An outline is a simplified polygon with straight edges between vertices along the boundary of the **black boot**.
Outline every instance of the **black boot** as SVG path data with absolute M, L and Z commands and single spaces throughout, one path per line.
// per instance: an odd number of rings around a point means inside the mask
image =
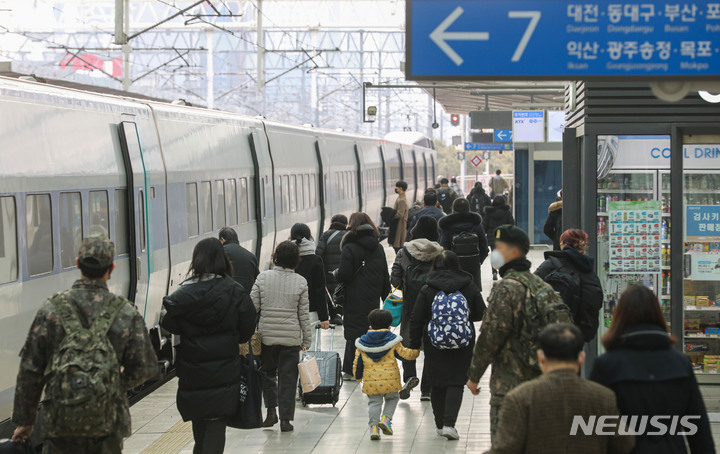
M 265 428 L 272 427 L 279 422 L 278 416 L 275 408 L 268 408 L 267 411 L 267 416 L 264 422 L 263 423 L 263 427 L 267 427 Z
M 294 430 L 294 428 L 292 424 L 291 424 L 289 420 L 282 420 L 280 423 L 281 432 L 290 432 Z

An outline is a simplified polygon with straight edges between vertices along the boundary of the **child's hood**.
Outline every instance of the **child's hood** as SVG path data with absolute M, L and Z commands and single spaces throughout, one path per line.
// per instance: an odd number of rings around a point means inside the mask
M 376 362 L 380 361 L 393 347 L 402 341 L 401 337 L 393 333 L 389 330 L 370 330 L 364 335 L 356 340 L 355 344 L 356 348 L 367 354 L 372 359 Z

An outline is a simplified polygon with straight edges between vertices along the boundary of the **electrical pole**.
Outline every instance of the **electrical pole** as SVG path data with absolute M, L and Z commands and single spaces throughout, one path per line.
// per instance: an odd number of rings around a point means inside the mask
M 207 79 L 207 92 L 206 101 L 208 109 L 214 109 L 214 29 L 212 28 L 206 29 L 207 53 L 206 77 Z
M 264 54 L 265 50 L 264 41 L 263 18 L 263 0 L 257 0 L 257 90 L 261 92 L 263 91 L 265 85 L 264 78 Z

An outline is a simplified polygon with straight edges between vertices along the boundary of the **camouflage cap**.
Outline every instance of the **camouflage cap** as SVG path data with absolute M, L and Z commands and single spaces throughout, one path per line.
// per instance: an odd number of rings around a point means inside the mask
M 89 268 L 102 270 L 108 268 L 113 264 L 115 253 L 115 244 L 100 233 L 99 235 L 89 236 L 82 241 L 78 254 L 78 259 L 82 265 Z

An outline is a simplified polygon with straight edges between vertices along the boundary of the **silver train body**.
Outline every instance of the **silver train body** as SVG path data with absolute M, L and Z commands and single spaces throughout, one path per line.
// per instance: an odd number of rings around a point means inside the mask
M 435 152 L 429 148 L 388 142 L 375 138 L 295 126 L 223 112 L 111 96 L 0 77 L 0 423 L 10 418 L 20 350 L 36 311 L 49 295 L 70 287 L 79 274 L 73 263 L 81 237 L 104 232 L 117 244 L 116 269 L 109 284 L 112 291 L 129 297 L 143 314 L 159 353 L 171 362 L 172 350 L 158 329 L 162 298 L 177 287 L 186 274 L 194 245 L 226 225 L 235 227 L 243 245 L 258 255 L 262 266 L 268 262 L 275 243 L 287 238 L 291 225 L 297 222 L 307 223 L 317 238 L 333 214 L 366 211 L 377 220 L 381 207 L 394 201 L 394 182 L 402 178 L 409 183 L 408 199 L 414 199 L 435 181 Z

